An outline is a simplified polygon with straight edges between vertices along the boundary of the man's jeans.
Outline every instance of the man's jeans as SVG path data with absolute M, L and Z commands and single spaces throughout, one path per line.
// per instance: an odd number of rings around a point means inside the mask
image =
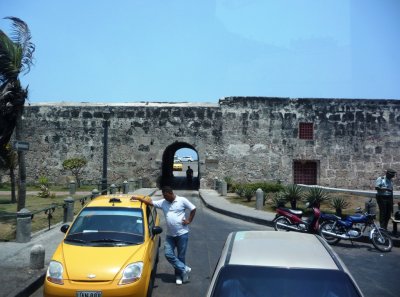
M 164 249 L 165 256 L 169 263 L 174 267 L 175 271 L 175 276 L 180 276 L 182 277 L 186 267 L 185 262 L 185 257 L 188 243 L 189 235 L 188 233 L 182 234 L 184 235 L 174 237 L 170 236 L 166 236 L 165 244 Z M 175 248 L 177 251 L 177 257 L 175 254 Z

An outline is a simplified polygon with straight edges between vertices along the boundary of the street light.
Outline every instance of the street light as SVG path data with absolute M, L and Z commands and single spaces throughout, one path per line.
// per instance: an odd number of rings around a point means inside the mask
M 103 163 L 102 184 L 102 189 L 101 193 L 104 195 L 107 194 L 107 170 L 108 150 L 108 129 L 110 121 L 109 120 L 111 113 L 111 112 L 107 106 L 103 112 L 103 126 L 104 130 L 103 141 Z

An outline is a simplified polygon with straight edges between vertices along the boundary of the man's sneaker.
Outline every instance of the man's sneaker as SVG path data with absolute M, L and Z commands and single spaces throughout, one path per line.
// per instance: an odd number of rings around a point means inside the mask
M 186 265 L 185 270 L 183 274 L 183 282 L 188 282 L 189 278 L 189 274 L 191 271 L 191 269 L 188 265 L 187 267 Z
M 176 280 L 176 284 L 178 285 L 182 285 L 182 281 L 181 277 L 177 277 Z

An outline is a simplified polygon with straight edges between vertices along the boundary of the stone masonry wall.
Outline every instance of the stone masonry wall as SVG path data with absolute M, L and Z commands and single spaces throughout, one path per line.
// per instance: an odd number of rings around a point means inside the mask
M 304 99 L 249 97 L 229 97 L 220 100 L 218 104 L 162 103 L 138 103 L 114 105 L 96 104 L 81 104 L 71 105 L 63 104 L 27 106 L 24 113 L 24 141 L 30 141 L 30 150 L 26 155 L 28 180 L 34 181 L 41 175 L 45 175 L 55 182 L 64 182 L 68 173 L 62 171 L 62 161 L 68 158 L 82 156 L 89 160 L 85 178 L 101 179 L 103 144 L 103 110 L 108 107 L 111 112 L 109 134 L 109 168 L 108 175 L 110 181 L 121 181 L 133 177 L 144 177 L 145 185 L 154 185 L 161 173 L 167 149 L 177 143 L 182 143 L 194 148 L 198 153 L 201 176 L 210 187 L 214 178 L 229 176 L 238 181 L 281 180 L 287 183 L 293 182 L 293 160 L 312 160 L 318 162 L 318 184 L 325 186 L 364 189 L 372 189 L 374 179 L 388 167 L 392 167 L 400 171 L 400 100 Z M 314 124 L 314 140 L 301 140 L 298 136 L 299 122 L 310 122 Z

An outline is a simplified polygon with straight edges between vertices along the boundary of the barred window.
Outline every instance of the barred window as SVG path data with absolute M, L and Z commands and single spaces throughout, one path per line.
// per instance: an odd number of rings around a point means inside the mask
M 313 123 L 299 123 L 299 137 L 300 139 L 313 140 L 314 138 L 313 132 L 314 128 L 313 127 Z
M 294 182 L 295 184 L 299 184 L 316 185 L 317 183 L 317 162 L 313 161 L 294 161 L 293 166 L 293 170 Z

